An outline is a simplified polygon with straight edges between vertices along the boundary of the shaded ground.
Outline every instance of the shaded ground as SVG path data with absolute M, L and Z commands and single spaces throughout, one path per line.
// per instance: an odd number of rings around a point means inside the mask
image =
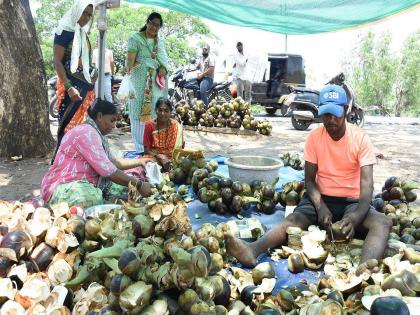
M 385 179 L 391 175 L 398 176 L 410 181 L 420 181 L 420 171 L 419 167 L 420 153 L 420 121 L 397 118 L 380 119 L 373 117 L 368 117 L 365 127 L 373 143 L 386 158 L 379 160 L 374 170 L 375 191 L 380 191 Z M 217 154 L 228 156 L 238 154 L 253 154 L 277 157 L 285 152 L 299 152 L 302 156 L 304 144 L 308 131 L 301 132 L 294 129 L 288 118 L 276 117 L 269 117 L 273 124 L 273 134 L 269 137 L 260 135 L 250 136 L 241 136 L 187 131 L 185 132 L 186 148 L 191 149 L 203 149 L 208 157 Z M 12 200 L 29 198 L 33 195 L 38 195 L 40 183 L 49 166 L 50 157 L 34 159 L 25 159 L 16 162 L 4 159 L 0 161 L 0 199 Z M 129 150 L 133 148 L 129 134 L 116 131 L 110 135 L 110 143 L 117 150 Z M 51 125 L 54 135 L 56 131 L 56 122 Z M 316 128 L 317 125 L 312 125 L 309 130 Z

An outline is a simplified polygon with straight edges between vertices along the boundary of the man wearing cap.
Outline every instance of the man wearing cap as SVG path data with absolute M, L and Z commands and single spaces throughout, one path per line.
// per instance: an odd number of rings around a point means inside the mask
M 342 233 L 349 241 L 356 233 L 365 238 L 360 264 L 357 270 L 357 274 L 377 268 L 377 260 L 382 258 L 387 242 L 389 232 L 392 225 L 392 220 L 370 206 L 373 190 L 373 166 L 376 162 L 373 146 L 364 131 L 355 125 L 346 123 L 347 97 L 343 87 L 335 85 L 328 85 L 320 91 L 319 113 L 323 120 L 323 125 L 309 133 L 304 149 L 305 169 L 305 181 L 306 193 L 295 209 L 293 213 L 286 217 L 284 221 L 266 233 L 263 237 L 252 243 L 247 243 L 228 234 L 227 251 L 245 265 L 255 265 L 257 257 L 266 250 L 286 243 L 287 238 L 286 229 L 293 226 L 306 230 L 309 226 L 317 224 L 329 232 L 332 223 L 338 222 Z
M 199 79 L 200 91 L 200 98 L 204 103 L 206 108 L 207 108 L 209 101 L 208 102 L 207 91 L 212 87 L 213 83 L 214 75 L 215 61 L 214 57 L 210 53 L 210 47 L 208 44 L 204 44 L 202 48 L 202 56 L 197 67 L 200 72 L 197 76 L 198 81 Z

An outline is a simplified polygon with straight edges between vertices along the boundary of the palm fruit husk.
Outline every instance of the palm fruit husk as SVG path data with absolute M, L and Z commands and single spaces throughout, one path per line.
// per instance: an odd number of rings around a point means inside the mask
M 126 310 L 131 311 L 135 309 L 138 311 L 140 311 L 146 306 L 150 304 L 152 293 L 152 285 L 147 285 L 144 281 L 139 281 L 129 285 L 125 290 L 121 292 L 119 300 L 121 307 Z
M 228 309 L 229 310 L 229 314 L 240 314 L 242 310 L 243 310 L 247 307 L 246 306 L 243 302 L 239 300 L 236 300 L 232 302 Z
M 286 231 L 288 238 L 287 245 L 292 248 L 296 249 L 300 249 L 302 246 L 301 235 L 302 237 L 302 231 L 300 228 L 296 227 L 288 227 Z
M 288 270 L 293 273 L 299 273 L 303 271 L 304 269 L 304 261 L 302 255 L 298 253 L 294 253 L 288 257 Z
M 383 212 L 386 214 L 393 213 L 397 212 L 396 211 L 395 207 L 390 204 L 386 204 L 383 209 Z
M 298 193 L 293 190 L 290 190 L 286 195 L 286 205 L 292 206 L 296 206 L 299 200 L 299 198 Z
M 264 278 L 274 278 L 275 276 L 275 271 L 273 265 L 269 262 L 264 262 L 259 264 L 251 270 L 253 280 L 255 284 L 260 284 Z
M 208 314 L 210 311 L 210 307 L 206 302 L 202 301 L 198 301 L 192 305 L 190 309 L 189 314 L 192 315 Z
M 415 274 L 407 270 L 403 270 L 386 278 L 382 284 L 382 290 L 394 289 L 398 289 L 404 296 L 416 296 L 416 292 L 420 292 L 420 283 L 417 278 Z
M 178 303 L 180 307 L 185 313 L 189 313 L 190 310 L 192 305 L 196 303 L 199 299 L 198 295 L 195 291 L 191 289 L 188 289 L 182 293 L 179 297 L 178 299 Z
M 87 256 L 89 258 L 119 258 L 125 250 L 131 246 L 132 244 L 133 243 L 128 240 L 117 240 L 114 245 L 113 245 L 109 247 L 105 247 L 99 250 L 88 253 Z
M 139 256 L 135 250 L 133 249 L 126 249 L 121 255 L 119 258 L 118 263 L 118 267 L 121 271 L 124 274 L 134 279 L 135 278 L 140 267 L 141 263 Z
M 377 198 L 372 201 L 373 208 L 374 207 L 377 211 L 382 212 L 383 212 L 383 209 L 385 205 L 384 200 L 381 198 Z
M 388 191 L 390 192 L 390 196 L 391 200 L 394 199 L 400 199 L 405 198 L 404 193 L 404 191 L 399 187 L 393 187 Z
M 413 202 L 417 199 L 417 193 L 411 190 L 409 191 L 404 191 L 404 194 L 406 202 L 410 203 Z
M 340 223 L 337 222 L 332 224 L 332 231 L 334 236 L 334 240 L 337 242 L 343 242 L 347 241 L 346 236 L 347 235 L 343 233 L 340 227 Z

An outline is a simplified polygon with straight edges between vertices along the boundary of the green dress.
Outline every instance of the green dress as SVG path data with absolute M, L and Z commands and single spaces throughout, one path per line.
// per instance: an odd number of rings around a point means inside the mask
M 130 116 L 130 120 L 139 120 L 142 122 L 155 118 L 156 114 L 155 109 L 155 104 L 160 97 L 168 98 L 167 78 L 166 80 L 164 89 L 161 89 L 156 83 L 156 76 L 158 68 L 162 66 L 166 69 L 168 68 L 168 59 L 163 39 L 159 36 L 158 36 L 156 45 L 153 38 L 146 38 L 144 32 L 136 32 L 129 38 L 127 51 L 137 54 L 135 60 L 139 63 L 132 72 L 131 77 L 132 82 L 137 92 L 137 97 L 128 102 L 128 108 Z M 151 83 L 151 90 L 148 96 L 145 97 L 145 90 L 149 85 Z M 152 53 L 154 49 L 156 52 L 156 58 L 152 59 Z M 147 82 L 149 78 L 151 82 Z

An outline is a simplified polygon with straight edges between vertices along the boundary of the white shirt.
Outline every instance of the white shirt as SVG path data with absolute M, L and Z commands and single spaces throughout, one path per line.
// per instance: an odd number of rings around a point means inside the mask
M 111 66 L 111 62 L 112 64 L 114 62 L 113 53 L 111 50 L 107 49 L 105 49 L 105 58 L 104 69 L 104 73 L 107 73 L 112 74 Z M 92 63 L 96 65 L 97 66 L 99 66 L 98 58 L 99 52 L 98 48 L 95 48 L 93 52 L 93 59 Z
M 237 51 L 234 56 L 234 60 L 236 65 L 236 74 L 237 78 L 244 80 L 248 80 L 246 73 L 247 57 L 243 54 L 239 53 L 239 51 Z

